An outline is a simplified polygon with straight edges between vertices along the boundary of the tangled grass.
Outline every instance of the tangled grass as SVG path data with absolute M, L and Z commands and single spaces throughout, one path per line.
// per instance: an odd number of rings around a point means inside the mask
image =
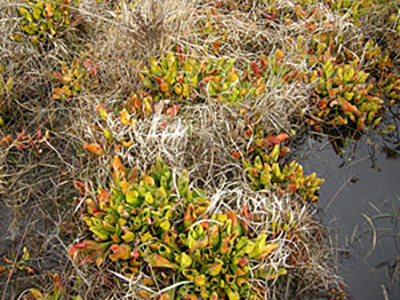
M 254 159 L 253 152 L 269 153 L 275 144 L 287 146 L 301 129 L 309 125 L 320 134 L 337 133 L 349 136 L 344 131 L 354 129 L 352 124 L 309 124 L 309 114 L 318 114 L 321 100 L 327 93 L 315 84 L 312 71 L 324 65 L 331 54 L 336 64 L 358 61 L 360 69 L 369 73 L 368 81 L 381 88 L 369 96 L 381 98 L 383 104 L 370 122 L 378 125 L 379 112 L 397 99 L 400 86 L 396 69 L 399 37 L 398 4 L 387 1 L 355 1 L 357 5 L 337 7 L 330 1 L 223 1 L 212 0 L 64 1 L 69 19 L 49 32 L 47 27 L 37 33 L 35 26 L 42 17 L 49 22 L 59 5 L 58 1 L 5 1 L 0 6 L 0 185 L 2 233 L 0 240 L 8 246 L 0 250 L 12 259 L 4 261 L 0 283 L 3 299 L 141 299 L 144 274 L 128 277 L 122 274 L 117 263 L 107 260 L 100 266 L 89 264 L 79 265 L 67 252 L 74 244 L 94 238 L 81 218 L 86 208 L 88 199 L 96 199 L 98 187 L 106 188 L 112 176 L 110 165 L 116 154 L 130 168 L 146 173 L 160 156 L 175 175 L 186 170 L 192 187 L 205 190 L 211 199 L 208 211 L 211 215 L 231 210 L 239 213 L 247 206 L 252 218 L 248 224 L 254 236 L 266 233 L 269 242 L 279 245 L 262 263 L 282 275 L 259 281 L 265 299 L 310 298 L 322 295 L 341 280 L 335 269 L 334 252 L 326 230 L 314 216 L 314 206 L 303 200 L 299 193 L 286 193 L 276 189 L 250 189 L 251 181 L 240 158 Z M 156 85 L 149 90 L 140 76 L 144 66 L 168 56 L 168 52 L 183 60 L 187 57 L 200 61 L 223 58 L 235 60 L 234 70 L 240 80 L 262 88 L 261 92 L 233 104 L 209 95 L 207 80 L 197 87 L 204 92 L 201 101 L 184 101 L 178 105 Z M 127 109 L 134 93 L 145 97 L 149 94 L 162 95 L 160 99 L 139 108 L 149 110 L 145 118 Z M 330 102 L 337 114 L 353 119 L 350 113 L 363 117 L 349 95 L 348 102 Z M 164 292 L 172 291 L 183 283 L 174 282 L 171 287 L 159 287 L 152 297 L 168 299 Z M 30 16 L 20 8 L 32 10 L 32 3 L 41 6 L 40 17 Z M 369 39 L 379 50 L 366 57 L 364 45 Z M 280 134 L 290 137 L 287 141 L 275 141 Z M 283 154 L 278 163 L 283 167 L 288 161 Z M 379 60 L 383 53 L 388 57 L 386 61 Z M 293 73 L 288 81 L 286 69 Z M 29 259 L 24 252 L 24 247 L 29 249 Z M 27 22 L 33 28 L 23 29 Z

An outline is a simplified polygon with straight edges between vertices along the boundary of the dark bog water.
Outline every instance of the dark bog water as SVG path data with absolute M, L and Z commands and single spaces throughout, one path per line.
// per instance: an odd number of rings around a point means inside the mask
M 303 164 L 307 173 L 315 172 L 326 180 L 322 188 L 319 206 L 324 224 L 330 228 L 333 241 L 339 248 L 338 255 L 339 271 L 348 286 L 348 291 L 353 298 L 357 300 L 400 299 L 400 246 L 400 227 L 397 226 L 400 221 L 400 160 L 388 159 L 386 154 L 382 150 L 383 142 L 382 137 L 376 142 L 381 145 L 376 148 L 374 143 L 364 138 L 357 143 L 357 150 L 347 147 L 343 158 L 335 154 L 329 142 L 317 142 L 311 138 L 307 139 L 305 145 L 296 151 L 296 159 Z M 353 156 L 351 160 L 347 158 Z

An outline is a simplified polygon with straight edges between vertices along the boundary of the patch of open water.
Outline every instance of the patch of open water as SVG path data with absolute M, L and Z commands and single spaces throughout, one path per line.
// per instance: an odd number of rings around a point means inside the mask
M 339 271 L 348 286 L 348 293 L 356 300 L 400 299 L 400 225 L 400 166 L 400 160 L 388 159 L 384 153 L 376 149 L 367 138 L 361 139 L 357 144 L 357 148 L 353 155 L 348 155 L 354 150 L 347 146 L 344 157 L 354 156 L 350 159 L 337 156 L 328 142 L 318 142 L 309 137 L 301 149 L 295 150 L 295 158 L 302 164 L 308 174 L 314 172 L 326 180 L 321 189 L 320 203 L 318 205 L 323 222 L 331 231 L 331 237 L 339 249 L 338 254 Z

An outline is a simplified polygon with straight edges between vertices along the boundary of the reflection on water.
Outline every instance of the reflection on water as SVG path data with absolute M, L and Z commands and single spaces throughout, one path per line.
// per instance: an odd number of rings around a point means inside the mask
M 336 155 L 328 142 L 317 142 L 309 137 L 301 147 L 294 152 L 297 160 L 302 163 L 307 172 L 317 172 L 318 176 L 327 179 L 322 187 L 319 207 L 325 224 L 332 229 L 332 238 L 338 246 L 339 270 L 350 290 L 351 294 L 355 300 L 400 299 L 400 273 L 396 263 L 400 254 L 400 231 L 397 225 L 400 220 L 400 176 L 400 160 L 395 160 L 399 155 L 397 139 L 383 141 L 381 136 L 378 147 L 371 139 L 365 137 L 356 144 L 346 148 L 343 157 Z M 384 138 L 389 139 L 394 137 L 395 132 L 390 136 Z

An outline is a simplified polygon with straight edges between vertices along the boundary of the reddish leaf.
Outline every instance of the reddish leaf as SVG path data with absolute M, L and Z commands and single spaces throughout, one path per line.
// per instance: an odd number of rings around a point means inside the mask
M 103 105 L 99 104 L 97 105 L 96 106 L 96 111 L 97 111 L 103 120 L 107 119 L 107 115 L 108 117 L 109 110 L 104 107 Z
M 97 197 L 97 198 L 100 203 L 108 203 L 110 198 L 111 193 L 103 189 L 102 188 Z
M 78 181 L 73 181 L 73 183 L 75 187 L 79 192 L 82 195 L 86 195 L 86 192 L 91 190 L 90 186 L 82 182 Z
M 270 15 L 265 14 L 265 17 L 269 20 L 271 20 L 275 17 L 276 13 L 274 12 Z
M 239 152 L 232 151 L 231 154 L 234 158 L 238 159 L 242 157 L 241 156 Z
M 89 74 L 90 76 L 94 76 L 97 72 L 99 68 L 98 64 L 94 64 L 91 68 Z
M 125 171 L 125 169 L 118 155 L 115 155 L 111 163 L 111 166 L 114 172 L 118 174 L 120 174 Z
M 37 131 L 35 137 L 35 139 L 39 139 L 41 137 L 42 133 L 40 129 L 38 130 Z
M 91 144 L 86 144 L 84 145 L 84 149 L 87 150 L 92 153 L 98 156 L 100 156 L 104 154 L 104 151 L 101 146 L 97 143 L 89 143 Z
M 232 225 L 233 227 L 237 225 L 238 221 L 238 220 L 234 211 L 230 211 L 229 216 L 228 214 L 228 219 L 232 221 Z
M 50 3 L 46 2 L 45 5 L 46 6 L 47 18 L 51 18 L 53 15 L 53 11 L 52 7 Z
M 6 271 L 7 271 L 7 267 L 5 266 L 0 266 L 0 274 L 1 274 Z
M 232 245 L 229 237 L 228 237 L 224 239 L 222 239 L 220 247 L 220 252 L 223 256 L 224 255 L 231 249 Z
M 177 51 L 179 55 L 179 57 L 182 63 L 184 63 L 184 52 L 181 46 L 181 45 L 178 44 L 177 47 Z
M 260 76 L 261 73 L 256 63 L 252 63 L 251 65 L 253 70 L 254 75 L 256 76 Z
M 130 259 L 131 254 L 130 256 L 131 250 L 132 250 L 130 246 L 125 244 L 119 245 L 115 244 L 111 246 L 110 250 L 114 253 L 110 255 L 110 259 L 114 261 L 118 260 L 116 259 L 126 260 Z
M 292 192 L 294 193 L 297 189 L 297 186 L 294 184 L 288 184 L 288 187 L 291 191 Z
M 155 186 L 155 181 L 152 177 L 147 175 L 148 174 L 143 173 L 143 180 L 150 186 Z
M 169 108 L 166 110 L 166 114 L 170 116 L 171 118 L 176 116 L 178 113 L 180 109 L 180 105 L 175 105 L 177 106 L 173 106 Z
M 14 142 L 16 146 L 22 150 L 29 148 L 29 145 L 26 145 L 21 143 L 17 141 Z
M 0 141 L 0 145 L 5 146 L 9 146 L 12 142 L 12 136 L 10 133 L 9 135 L 2 137 Z
M 87 58 L 84 63 L 84 65 L 86 69 L 90 67 L 89 66 L 91 65 L 91 60 L 88 58 Z
M 154 78 L 159 85 L 161 85 L 163 82 L 163 78 L 155 75 L 153 75 Z
M 179 269 L 179 267 L 177 264 L 173 263 L 172 263 L 165 258 L 161 257 L 161 256 L 154 253 L 155 254 L 150 255 L 146 260 L 152 267 L 157 267 L 166 268 Z
M 2 258 L 4 262 L 8 264 L 12 264 L 13 262 L 13 261 L 7 258 L 6 255 L 2 255 L 4 256 Z
M 333 89 L 329 91 L 329 97 L 331 98 L 335 98 L 337 93 L 337 91 Z
M 159 87 L 161 92 L 163 93 L 167 93 L 169 90 L 170 85 L 166 82 L 162 83 L 159 85 Z
M 94 241 L 88 240 L 90 241 L 85 241 L 77 244 L 71 247 L 69 254 L 73 261 L 80 262 L 80 265 L 82 265 L 86 262 L 90 262 L 96 260 L 102 261 L 102 258 L 105 254 L 110 244 L 110 242 L 99 243 Z
M 241 214 L 243 216 L 248 220 L 251 220 L 251 214 L 249 212 L 249 208 L 247 204 L 246 203 L 243 207 Z
M 183 218 L 183 221 L 185 228 L 188 228 L 193 224 L 197 217 L 195 211 L 195 209 L 192 203 L 188 207 L 186 212 Z
M 218 72 L 219 70 L 220 69 L 216 68 L 212 70 L 208 72 L 207 71 L 207 75 L 216 75 Z
M 323 108 L 327 106 L 327 102 L 326 101 L 322 99 L 322 101 L 321 99 L 318 103 L 318 106 L 319 108 Z
M 84 241 L 80 243 L 76 244 L 72 246 L 69 252 L 71 258 L 74 258 L 77 252 L 78 253 L 83 251 L 92 250 L 99 250 L 104 248 L 104 245 L 100 243 L 94 241 L 88 240 L 89 241 Z
M 262 67 L 267 67 L 268 65 L 266 61 L 262 58 L 260 58 L 260 62 Z
M 55 72 L 54 71 L 53 76 L 60 80 L 63 78 L 63 74 L 59 72 Z
M 247 264 L 248 260 L 247 256 L 245 256 L 239 260 L 239 264 L 237 264 L 241 267 L 243 267 Z
M 290 152 L 291 151 L 289 147 L 283 146 L 285 147 L 282 147 L 280 152 L 279 155 L 282 156 Z
M 17 139 L 22 140 L 20 141 L 24 141 L 26 138 L 26 132 L 24 128 L 21 132 L 22 133 L 17 133 Z
M 285 56 L 285 55 L 282 51 L 278 49 L 278 51 L 277 49 L 275 53 L 276 57 L 278 57 L 280 59 L 284 58 Z
M 279 144 L 286 140 L 289 136 L 286 134 L 280 134 L 278 135 L 271 135 L 264 137 L 265 140 L 267 144 L 267 146 L 270 146 Z
M 288 139 L 289 136 L 286 134 L 285 133 L 277 135 L 276 139 L 277 139 L 279 143 L 281 143 L 287 139 Z
M 219 41 L 214 41 L 216 42 L 212 42 L 212 44 L 216 50 L 218 53 L 220 49 L 220 46 Z
M 338 97 L 338 102 L 340 106 L 344 112 L 349 112 L 354 113 L 359 116 L 360 112 L 355 106 L 351 104 L 345 99 L 341 97 Z

